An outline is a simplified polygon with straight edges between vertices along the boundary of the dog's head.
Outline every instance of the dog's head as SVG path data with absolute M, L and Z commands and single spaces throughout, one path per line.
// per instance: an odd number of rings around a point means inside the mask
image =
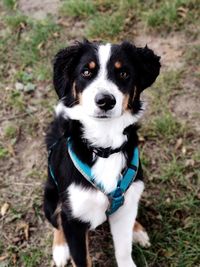
M 71 108 L 75 106 L 81 107 L 81 111 L 87 116 L 97 119 L 106 119 L 119 117 L 126 112 L 137 114 L 141 108 L 140 97 L 140 93 L 154 82 L 159 74 L 160 68 L 159 57 L 154 54 L 147 46 L 143 48 L 138 48 L 128 42 L 124 42 L 119 45 L 93 43 L 85 41 L 61 50 L 55 57 L 54 64 L 54 84 L 56 92 L 66 107 Z

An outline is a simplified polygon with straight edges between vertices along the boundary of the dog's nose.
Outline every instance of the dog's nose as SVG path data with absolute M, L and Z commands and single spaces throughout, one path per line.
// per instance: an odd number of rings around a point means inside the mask
M 98 107 L 103 110 L 106 111 L 111 109 L 115 106 L 116 102 L 116 101 L 115 97 L 111 94 L 102 93 L 98 93 L 95 97 L 95 101 Z

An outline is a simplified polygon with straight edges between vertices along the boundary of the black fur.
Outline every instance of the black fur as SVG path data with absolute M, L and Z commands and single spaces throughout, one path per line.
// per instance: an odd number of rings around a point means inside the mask
M 90 226 L 89 223 L 80 222 L 77 218 L 73 218 L 71 214 L 71 210 L 68 199 L 67 190 L 68 186 L 72 183 L 79 184 L 87 189 L 93 187 L 81 174 L 74 166 L 68 154 L 66 143 L 67 138 L 71 137 L 74 151 L 81 160 L 91 166 L 94 162 L 92 151 L 89 142 L 85 142 L 82 138 L 84 126 L 78 121 L 66 120 L 60 116 L 55 119 L 51 125 L 46 138 L 47 150 L 49 150 L 53 147 L 49 161 L 57 181 L 58 187 L 54 182 L 51 175 L 48 170 L 48 179 L 45 187 L 44 202 L 44 209 L 46 217 L 54 227 L 58 227 L 58 219 L 54 213 L 59 203 L 61 206 L 61 219 L 63 228 L 70 250 L 73 259 L 77 266 L 83 267 L 86 266 L 86 233 Z M 160 67 L 159 58 L 148 48 L 137 48 L 129 43 L 124 43 L 112 47 L 112 56 L 108 65 L 108 76 L 110 80 L 114 81 L 122 92 L 131 96 L 135 95 L 135 99 L 130 104 L 133 113 L 137 113 L 141 107 L 139 96 L 142 91 L 153 83 L 158 75 Z M 76 83 L 76 89 L 78 94 L 96 77 L 99 66 L 97 55 L 97 48 L 98 44 L 85 41 L 82 43 L 78 43 L 68 48 L 61 50 L 56 56 L 54 62 L 54 86 L 59 98 L 63 98 L 65 106 L 70 106 L 75 105 L 76 101 L 72 91 L 74 80 Z M 129 165 L 131 159 L 133 148 L 138 145 L 137 128 L 136 124 L 124 129 L 124 133 L 129 137 L 124 152 L 127 156 L 127 165 Z M 86 80 L 81 77 L 82 70 L 89 61 L 95 61 L 97 67 L 92 75 L 91 79 Z M 123 61 L 123 67 L 129 75 L 127 79 L 123 81 L 118 78 L 118 73 L 113 66 L 117 60 Z M 142 169 L 140 164 L 136 179 L 142 179 Z

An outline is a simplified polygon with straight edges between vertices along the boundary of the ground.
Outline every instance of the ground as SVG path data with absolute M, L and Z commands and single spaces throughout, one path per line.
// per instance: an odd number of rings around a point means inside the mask
M 61 48 L 84 36 L 90 39 L 118 42 L 125 39 L 133 42 L 139 46 L 147 45 L 161 56 L 162 68 L 161 73 L 154 86 L 144 92 L 143 98 L 148 104 L 140 132 L 140 150 L 144 171 L 146 187 L 141 203 L 138 217 L 149 233 L 152 245 L 147 250 L 135 245 L 133 249 L 133 256 L 139 267 L 200 267 L 200 208 L 200 96 L 199 92 L 200 82 L 200 41 L 199 37 L 200 29 L 199 6 L 197 0 L 152 1 L 128 0 L 120 1 L 108 0 L 48 1 L 0 0 L 0 77 L 1 81 L 0 88 L 0 203 L 1 212 L 0 219 L 0 267 L 13 266 L 24 267 L 53 266 L 51 255 L 52 231 L 44 216 L 42 209 L 42 195 L 44 182 L 46 178 L 46 154 L 44 140 L 48 124 L 53 119 L 53 105 L 56 104 L 57 98 L 53 90 L 51 79 L 52 75 L 51 62 L 55 53 Z M 95 266 L 116 267 L 113 253 L 113 247 L 107 223 L 90 234 L 90 252 Z

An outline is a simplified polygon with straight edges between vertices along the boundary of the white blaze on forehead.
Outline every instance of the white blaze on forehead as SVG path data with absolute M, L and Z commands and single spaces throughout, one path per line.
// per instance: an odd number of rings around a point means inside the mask
M 105 79 L 107 76 L 107 64 L 111 56 L 111 44 L 107 43 L 109 44 L 104 45 L 100 45 L 99 47 L 98 54 L 100 66 L 100 76 L 104 76 Z

